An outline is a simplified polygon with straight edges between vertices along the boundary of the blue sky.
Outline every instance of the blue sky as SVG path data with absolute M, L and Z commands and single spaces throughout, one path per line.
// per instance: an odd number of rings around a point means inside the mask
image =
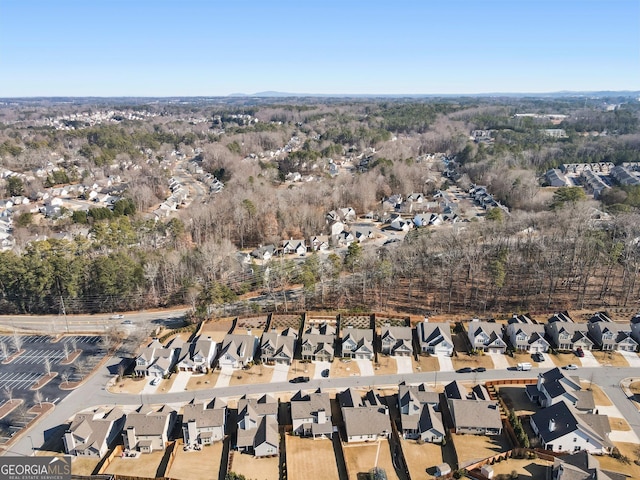
M 267 91 L 332 94 L 440 94 L 506 92 L 549 92 L 565 90 L 640 90 L 640 0 L 386 0 L 256 0 L 0 0 L 0 97 L 23 96 L 208 96 Z

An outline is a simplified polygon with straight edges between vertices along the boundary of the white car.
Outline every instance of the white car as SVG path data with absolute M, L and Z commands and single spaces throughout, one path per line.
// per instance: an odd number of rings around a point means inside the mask
M 110 318 L 115 320 L 116 319 L 120 319 L 124 318 L 124 315 L 122 314 L 114 314 L 116 315 L 112 315 Z
M 577 365 L 573 364 L 569 364 L 564 367 L 567 370 L 577 370 Z
M 155 377 L 155 378 L 151 380 L 150 385 L 155 386 L 159 384 L 160 380 L 160 378 L 159 377 Z

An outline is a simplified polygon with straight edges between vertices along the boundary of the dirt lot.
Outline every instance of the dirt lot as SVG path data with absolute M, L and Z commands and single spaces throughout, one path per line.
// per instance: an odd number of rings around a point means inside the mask
M 108 391 L 112 393 L 140 394 L 144 388 L 148 381 L 145 377 L 138 377 L 136 378 L 125 378 L 115 384 L 115 385 L 108 387 Z
M 82 458 L 84 457 L 72 456 L 72 471 L 73 475 L 90 476 L 100 461 L 100 459 L 94 458 Z
M 169 472 L 166 475 L 167 477 L 182 480 L 208 480 L 212 478 L 216 478 L 221 460 L 223 443 L 221 441 L 209 446 L 204 446 L 201 451 L 183 451 L 182 446 L 178 447 L 177 454 Z
M 515 410 L 516 415 L 530 415 L 536 412 L 540 409 L 537 405 L 530 401 L 525 392 L 525 387 L 503 386 L 496 386 L 497 389 L 508 407 Z
M 134 471 L 136 476 L 154 478 L 156 477 L 156 472 L 165 452 L 163 451 L 159 451 L 148 454 L 141 454 L 136 458 L 126 458 L 116 457 L 109 466 L 105 473 L 110 474 L 129 475 Z
M 550 353 L 549 357 L 555 364 L 555 365 L 559 367 L 563 367 L 569 364 L 574 364 L 578 366 L 582 365 L 579 357 L 572 353 L 560 353 L 556 354 Z
M 330 378 L 336 378 L 354 376 L 359 376 L 360 372 L 357 363 L 354 361 L 350 361 L 344 362 L 336 358 L 331 364 L 330 373 Z
M 414 440 L 407 440 L 401 439 L 401 444 L 404 455 L 411 478 L 416 479 L 424 478 L 426 469 L 443 463 L 442 454 L 442 449 L 439 444 L 425 443 L 420 445 Z
M 537 458 L 535 459 L 511 459 L 499 463 L 495 463 L 492 467 L 494 471 L 494 477 L 501 474 L 510 474 L 515 470 L 518 474 L 518 480 L 533 480 L 544 479 L 549 468 L 553 466 L 553 462 Z
M 206 374 L 196 375 L 192 375 L 187 384 L 186 389 L 190 391 L 196 390 L 207 389 L 212 388 L 216 384 L 220 371 L 211 371 Z
M 287 470 L 289 478 L 299 480 L 334 479 L 338 479 L 338 471 L 334 454 L 332 441 L 328 439 L 319 439 L 315 440 L 307 438 L 301 438 L 296 436 L 286 435 L 286 446 Z
M 413 368 L 413 372 L 417 372 L 440 371 L 440 366 L 437 357 L 433 356 L 424 356 L 420 355 L 418 358 L 418 361 L 412 360 Z
M 293 378 L 300 376 L 307 376 L 313 379 L 315 369 L 315 365 L 310 362 L 308 363 L 297 360 L 294 360 L 293 363 L 289 369 L 287 378 L 290 380 Z
M 250 369 L 246 370 L 242 369 L 234 371 L 233 375 L 229 383 L 230 386 L 238 385 L 270 383 L 273 372 L 272 368 L 266 368 L 260 365 L 253 365 Z
M 243 475 L 248 479 L 257 480 L 279 480 L 279 457 L 259 458 L 255 458 L 251 455 L 244 454 L 234 451 L 232 453 L 233 457 L 230 471 Z
M 630 431 L 631 429 L 630 425 L 628 423 L 624 418 L 612 417 L 608 417 L 611 430 L 626 431 Z
M 523 363 L 527 362 L 532 363 L 535 367 L 537 364 L 533 360 L 530 353 L 524 352 L 522 353 L 514 353 L 513 358 L 509 355 L 504 355 L 504 358 L 506 358 L 508 363 L 509 363 L 510 367 L 517 367 L 517 363 Z
M 214 320 L 206 323 L 203 328 L 201 334 L 203 337 L 209 336 L 218 343 L 221 343 L 233 324 L 233 319 L 226 319 Z
M 620 450 L 621 454 L 625 455 L 631 462 L 628 464 L 609 456 L 597 456 L 596 458 L 600 464 L 600 468 L 602 469 L 625 474 L 630 478 L 636 479 L 640 479 L 640 466 L 636 465 L 633 461 L 637 458 L 634 452 L 638 447 L 638 444 L 628 443 L 621 443 L 619 442 L 614 444 Z
M 620 353 L 608 351 L 609 352 L 599 351 L 592 351 L 594 356 L 603 366 L 624 367 L 630 367 L 627 361 Z
M 352 445 L 344 444 L 344 455 L 350 480 L 360 480 L 359 474 L 366 473 L 375 466 L 376 454 L 378 450 L 378 442 L 366 444 L 356 444 Z M 387 440 L 382 440 L 380 445 L 378 460 L 378 466 L 385 470 L 389 480 L 398 480 L 391 458 L 390 447 Z
M 379 363 L 377 364 L 374 363 L 374 371 L 376 375 L 397 374 L 397 366 L 395 358 L 391 356 L 378 355 Z
M 504 435 L 498 436 L 470 435 L 464 435 L 452 434 L 452 438 L 457 452 L 460 466 L 467 465 L 475 461 L 483 459 L 501 452 L 509 450 L 510 444 Z
M 593 392 L 594 400 L 596 406 L 610 406 L 614 404 L 611 401 L 598 385 L 589 383 L 588 381 L 581 381 L 581 385 L 583 389 L 591 390 Z
M 476 368 L 479 367 L 483 367 L 489 370 L 494 368 L 493 362 L 490 356 L 481 354 L 475 355 L 460 354 L 456 357 L 457 356 L 452 357 L 452 361 L 454 369 L 458 369 L 466 367 Z

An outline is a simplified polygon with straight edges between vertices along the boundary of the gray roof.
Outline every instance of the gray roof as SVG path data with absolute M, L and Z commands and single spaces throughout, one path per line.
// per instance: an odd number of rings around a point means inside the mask
M 227 334 L 224 338 L 221 353 L 223 354 L 227 353 L 231 355 L 235 358 L 241 361 L 246 361 L 254 355 L 257 342 L 257 336 L 246 334 Z
M 266 394 L 258 399 L 254 398 L 247 398 L 245 394 L 238 402 L 238 416 L 240 417 L 242 413 L 249 405 L 258 416 L 271 415 L 276 417 L 278 410 L 278 402 L 271 396 Z
M 406 405 L 411 402 L 416 402 L 422 405 L 429 403 L 435 405 L 439 403 L 439 394 L 431 389 L 425 384 L 422 384 L 413 386 L 404 384 L 399 385 L 398 394 L 398 402 L 401 409 L 403 405 Z
M 175 410 L 165 405 L 156 410 L 146 405 L 138 408 L 138 410 L 127 415 L 124 427 L 125 430 L 131 427 L 135 428 L 136 435 L 143 435 L 147 436 L 151 435 L 160 436 L 164 434 L 169 424 L 170 418 L 176 414 Z
M 391 426 L 387 406 L 370 406 L 368 407 L 343 408 L 343 417 L 347 436 L 376 435 L 388 435 L 391 431 Z
M 601 470 L 598 460 L 585 450 L 582 450 L 573 454 L 555 458 L 553 468 L 554 472 L 559 472 L 562 466 L 562 473 L 557 476 L 557 480 L 626 480 L 628 476 L 623 474 Z
M 576 391 L 581 390 L 579 378 L 577 377 L 565 375 L 563 371 L 556 367 L 538 375 L 542 381 L 542 385 L 551 398 L 555 398 L 566 393 L 574 394 Z
M 204 402 L 192 403 L 185 405 L 183 412 L 183 424 L 193 421 L 195 421 L 197 428 L 212 427 L 220 427 L 225 425 L 226 403 L 219 399 L 215 399 L 207 405 Z
M 502 423 L 499 410 L 497 403 L 493 401 L 475 400 L 469 400 L 449 399 L 449 406 L 456 428 L 462 428 L 502 429 Z
M 117 422 L 123 417 L 123 413 L 120 408 L 116 407 L 110 410 L 99 408 L 91 411 L 77 414 L 69 427 L 68 431 L 72 432 L 75 436 L 83 440 L 84 443 L 76 445 L 75 450 L 81 451 L 92 448 L 99 452 L 102 446 L 107 446 L 106 442 L 112 429 Z
M 311 417 L 320 410 L 324 410 L 329 418 L 331 417 L 331 412 L 330 399 L 328 393 L 313 393 L 299 397 L 297 400 L 292 397 L 291 404 L 291 413 L 292 419 L 305 419 Z
M 419 341 L 423 344 L 435 345 L 440 343 L 445 339 L 449 344 L 453 345 L 450 333 L 450 323 L 440 323 L 422 322 L 418 325 L 417 330 Z
M 390 337 L 396 340 L 403 340 L 401 339 L 412 341 L 412 331 L 411 327 L 401 326 L 385 326 L 381 329 L 381 338 L 383 339 L 387 337 Z

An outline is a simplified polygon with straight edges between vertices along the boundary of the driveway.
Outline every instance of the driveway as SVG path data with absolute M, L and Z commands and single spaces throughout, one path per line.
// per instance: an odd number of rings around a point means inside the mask
M 356 362 L 360 371 L 360 376 L 373 376 L 375 375 L 372 362 L 369 360 L 365 360 L 355 359 Z
M 287 382 L 288 373 L 291 365 L 281 364 L 277 364 L 272 367 L 273 373 L 271 379 L 271 383 Z
M 629 364 L 630 367 L 640 367 L 640 357 L 634 352 L 623 351 L 619 351 L 619 352 L 625 359 Z
M 323 378 L 321 374 L 322 374 L 322 371 L 326 370 L 330 370 L 331 366 L 331 362 L 319 361 L 315 361 L 313 362 L 314 366 L 314 372 L 313 379 L 319 379 Z
M 591 351 L 585 350 L 583 350 L 584 356 L 585 357 L 580 358 L 580 361 L 583 367 L 601 367 L 601 365 L 596 359 L 593 355 Z
M 184 391 L 188 382 L 191 377 L 191 372 L 185 372 L 181 371 L 177 373 L 172 386 L 168 392 L 177 392 Z
M 216 384 L 214 388 L 226 387 L 229 386 L 230 381 L 234 373 L 233 369 L 229 367 L 222 367 L 217 380 Z
M 397 367 L 397 374 L 404 374 L 413 373 L 412 362 L 412 358 L 409 356 L 397 356 L 393 358 L 395 358 Z
M 152 385 L 151 386 L 152 377 L 147 377 L 147 379 L 145 379 L 146 383 L 142 391 L 141 390 L 141 394 L 154 394 L 160 386 L 160 385 L 163 381 L 162 377 L 156 386 Z
M 551 369 L 556 367 L 555 363 L 552 361 L 548 353 L 541 353 L 544 359 L 544 361 L 537 364 L 538 369 L 539 368 L 547 368 Z
M 451 357 L 443 354 L 444 355 L 437 355 L 437 357 L 439 364 L 439 371 L 443 372 L 447 372 L 449 371 L 453 373 L 454 369 Z
M 613 442 L 620 442 L 633 443 L 637 444 L 640 443 L 640 440 L 636 434 L 633 430 L 625 431 L 616 430 L 612 430 L 609 434 L 609 440 Z
M 506 355 L 499 353 L 488 353 L 488 354 L 491 358 L 494 365 L 494 369 L 509 369 L 510 365 L 506 357 Z

